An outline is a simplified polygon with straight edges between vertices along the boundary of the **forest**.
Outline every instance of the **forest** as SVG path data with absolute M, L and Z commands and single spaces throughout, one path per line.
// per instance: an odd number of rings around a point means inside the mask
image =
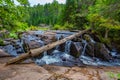
M 46 3 L 45 5 L 37 4 L 39 5 L 30 6 L 30 4 L 28 0 L 16 0 L 20 3 L 17 6 L 14 2 L 14 0 L 0 0 L 0 28 L 1 32 L 6 30 L 10 32 L 10 34 L 9 35 L 5 35 L 0 38 L 1 43 L 2 45 L 2 39 L 8 37 L 10 37 L 17 38 L 16 31 L 17 33 L 19 32 L 29 30 L 35 30 L 40 29 L 45 30 L 49 29 L 58 30 L 81 30 L 89 28 L 92 28 L 94 34 L 98 35 L 101 41 L 108 44 L 112 45 L 113 42 L 117 47 L 120 51 L 120 36 L 119 38 L 120 32 L 120 0 L 66 0 L 66 4 L 59 4 L 58 1 L 55 0 L 51 3 Z M 46 26 L 44 25 L 50 25 L 46 28 L 41 26 Z

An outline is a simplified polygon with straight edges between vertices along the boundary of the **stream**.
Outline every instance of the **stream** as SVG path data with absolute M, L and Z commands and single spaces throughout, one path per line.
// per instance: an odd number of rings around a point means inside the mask
M 89 41 L 87 40 L 83 37 L 85 35 L 83 35 L 79 37 L 80 40 L 78 41 L 77 39 L 76 41 L 72 40 L 67 41 L 65 44 L 59 45 L 57 46 L 53 49 L 49 51 L 45 51 L 42 56 L 41 54 L 39 57 L 33 58 L 32 59 L 36 64 L 42 66 L 46 64 L 52 65 L 63 66 L 71 66 L 69 67 L 76 66 L 82 66 L 86 65 L 95 66 L 120 66 L 120 53 L 118 53 L 115 49 L 109 50 L 108 49 L 105 45 L 96 41 L 90 36 L 89 37 L 90 40 Z M 63 38 L 71 35 L 75 33 L 76 32 L 64 31 L 55 31 L 54 34 L 51 32 L 46 33 L 46 35 L 44 31 L 30 31 L 32 32 L 24 33 L 23 32 L 21 39 L 17 40 L 4 40 L 7 42 L 5 46 L 0 46 L 0 50 L 1 49 L 13 56 L 19 56 L 21 54 L 26 52 L 28 47 L 31 49 L 38 48 L 45 45 L 49 43 L 53 40 L 52 36 L 54 35 L 55 39 L 58 40 L 62 39 Z M 103 47 L 97 46 L 97 45 L 98 44 L 102 46 Z M 99 49 L 98 47 L 99 47 L 101 48 Z M 41 36 L 42 34 L 42 38 Z

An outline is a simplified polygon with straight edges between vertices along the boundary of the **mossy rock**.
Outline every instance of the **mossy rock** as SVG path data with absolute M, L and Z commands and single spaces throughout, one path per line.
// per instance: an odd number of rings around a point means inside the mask
M 92 41 L 91 40 L 91 39 L 90 35 L 85 34 L 83 38 L 88 42 Z

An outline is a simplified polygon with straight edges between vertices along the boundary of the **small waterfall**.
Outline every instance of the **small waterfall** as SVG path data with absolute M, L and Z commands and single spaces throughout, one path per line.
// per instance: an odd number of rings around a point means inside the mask
M 59 39 L 60 41 L 61 35 L 56 35 L 57 42 Z M 56 50 L 58 50 L 59 46 L 58 44 L 56 47 Z
M 44 46 L 45 45 L 43 41 L 39 40 L 40 44 L 41 43 L 43 44 L 40 46 Z M 47 51 L 44 51 L 43 54 L 45 56 L 47 56 Z
M 70 48 L 71 44 L 72 41 L 67 41 L 65 45 L 65 51 L 63 52 L 68 53 L 70 52 Z
M 19 44 L 24 54 L 25 52 L 25 51 L 23 47 L 23 43 L 24 45 L 23 40 L 24 39 L 21 39 L 18 44 Z
M 84 44 L 83 50 L 81 56 L 84 56 L 87 44 L 86 40 L 82 40 L 82 41 Z
M 62 47 L 58 45 L 57 47 L 56 45 L 56 49 L 52 52 L 52 55 L 48 55 L 46 50 L 45 52 L 44 50 L 43 54 L 35 58 L 32 59 L 39 65 L 51 64 L 54 65 L 60 65 L 64 66 L 65 65 L 69 66 L 73 65 L 77 66 L 75 65 L 81 65 L 81 63 L 83 64 L 97 66 L 103 65 L 106 66 L 116 66 L 114 65 L 120 66 L 120 54 L 115 50 L 113 50 L 110 52 L 109 51 L 108 49 L 108 53 L 110 53 L 114 60 L 112 62 L 108 62 L 103 60 L 98 57 L 95 56 L 94 58 L 88 55 L 88 53 L 91 49 L 95 50 L 96 49 L 94 45 L 98 43 L 99 42 L 94 41 L 94 39 L 92 37 L 88 36 L 89 38 L 89 40 L 86 39 L 85 41 L 83 38 L 83 36 L 80 36 L 81 39 L 80 40 L 73 41 L 73 42 L 75 46 L 78 51 L 80 50 L 81 56 L 78 57 L 80 58 L 75 58 L 75 57 L 71 55 L 70 50 L 71 45 L 72 41 L 70 40 L 63 44 Z M 39 44 L 41 45 L 39 46 L 43 46 L 45 45 L 43 40 L 39 37 L 41 36 L 34 36 L 36 35 L 43 34 L 45 33 L 42 31 L 34 31 L 34 33 L 35 35 L 30 34 L 23 35 L 23 38 L 22 36 L 21 41 L 19 41 L 15 44 L 19 45 L 18 50 L 20 46 L 20 50 L 18 51 L 23 50 L 23 46 L 24 42 L 22 41 L 26 40 L 26 42 L 34 41 L 38 43 Z M 14 56 L 17 56 L 18 55 L 15 46 L 11 45 L 8 45 L 3 47 L 4 51 L 8 52 L 9 53 Z M 58 31 L 60 32 L 56 33 L 56 39 L 59 40 L 72 34 L 74 34 L 70 32 L 66 32 Z M 103 46 L 103 48 L 106 48 L 106 46 Z M 93 45 L 91 48 L 91 44 Z M 88 50 L 89 48 L 90 46 L 90 50 Z M 83 48 L 82 46 L 83 43 Z M 82 43 L 81 40 L 82 39 Z M 60 49 L 61 48 L 63 49 Z M 86 51 L 87 50 L 89 51 Z
M 94 39 L 90 37 L 90 41 L 93 43 L 97 43 L 93 40 Z

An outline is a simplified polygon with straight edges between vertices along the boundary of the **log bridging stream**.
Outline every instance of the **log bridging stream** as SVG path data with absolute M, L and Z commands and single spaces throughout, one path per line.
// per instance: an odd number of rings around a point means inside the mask
M 30 50 L 28 53 L 25 53 L 8 61 L 6 64 L 7 65 L 18 63 L 19 63 L 29 58 L 33 57 L 37 57 L 38 56 L 43 52 L 51 49 L 57 46 L 58 45 L 62 44 L 69 40 L 73 40 L 72 39 L 81 35 L 91 30 L 89 29 L 81 31 L 79 31 L 79 32 L 69 36 L 65 38 L 52 43 L 44 46 L 40 48 Z

